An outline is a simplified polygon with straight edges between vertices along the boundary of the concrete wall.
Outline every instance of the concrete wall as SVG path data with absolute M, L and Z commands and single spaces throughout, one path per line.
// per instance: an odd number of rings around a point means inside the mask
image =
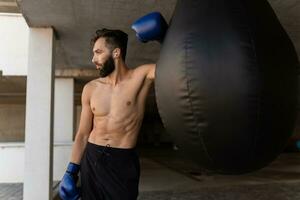
M 9 183 L 24 182 L 24 157 L 25 153 L 24 142 L 12 142 L 8 143 L 6 142 L 4 143 L 0 143 L 0 183 Z M 69 162 L 71 154 L 71 143 L 54 143 L 54 150 L 53 173 L 53 180 L 61 180 L 68 162 Z
M 27 75 L 28 50 L 29 29 L 22 15 L 20 14 L 16 14 L 0 13 L 0 36 L 1 40 L 0 51 L 0 71 L 2 71 L 3 75 Z
M 25 136 L 25 105 L 21 104 L 0 104 L 0 142 L 24 142 Z M 79 123 L 80 116 L 81 110 L 81 106 L 76 106 L 74 116 L 75 114 L 75 124 L 76 130 L 77 130 Z M 76 131 L 74 131 L 75 135 Z
M 0 142 L 11 142 L 24 141 L 25 127 L 25 105 L 19 104 L 0 104 Z

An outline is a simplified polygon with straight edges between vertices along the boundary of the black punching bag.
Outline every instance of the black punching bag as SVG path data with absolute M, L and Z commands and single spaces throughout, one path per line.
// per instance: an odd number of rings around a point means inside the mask
M 297 69 L 299 65 L 296 52 L 291 41 L 279 22 L 274 12 L 266 0 L 178 0 L 168 31 L 164 40 L 156 70 L 155 89 L 159 113 L 166 129 L 173 137 L 175 142 L 184 155 L 192 159 L 204 167 L 223 174 L 241 174 L 259 169 L 267 165 L 281 153 L 288 138 L 292 133 L 295 121 L 297 108 Z

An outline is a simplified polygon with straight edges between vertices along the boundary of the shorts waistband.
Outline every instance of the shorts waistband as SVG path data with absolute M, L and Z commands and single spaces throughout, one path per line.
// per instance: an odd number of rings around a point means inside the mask
M 135 153 L 136 151 L 136 147 L 130 148 L 123 148 L 111 147 L 109 144 L 105 146 L 96 144 L 89 142 L 87 142 L 87 149 L 91 149 L 89 150 L 104 152 L 112 154 L 128 154 Z

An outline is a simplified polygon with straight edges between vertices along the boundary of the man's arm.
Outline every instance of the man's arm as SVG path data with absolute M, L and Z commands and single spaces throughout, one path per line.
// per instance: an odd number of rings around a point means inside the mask
M 81 100 L 82 104 L 82 108 L 78 130 L 76 134 L 74 143 L 72 149 L 71 162 L 78 164 L 80 164 L 81 159 L 88 140 L 89 135 L 92 128 L 93 122 L 93 114 L 90 108 L 90 103 L 91 87 L 90 83 L 87 83 L 84 87 L 82 93 Z
M 84 86 L 82 93 L 81 99 L 82 103 L 82 109 L 79 127 L 78 129 L 72 149 L 71 161 L 69 163 L 66 171 L 59 185 L 59 195 L 63 200 L 76 199 L 80 199 L 80 190 L 77 186 L 78 176 L 80 169 L 80 163 L 82 155 L 86 146 L 92 125 L 93 115 L 90 108 L 90 104 L 91 84 L 89 83 Z
M 155 74 L 156 64 L 148 64 L 146 65 L 145 66 L 147 71 L 147 75 L 146 78 L 152 81 L 155 79 Z

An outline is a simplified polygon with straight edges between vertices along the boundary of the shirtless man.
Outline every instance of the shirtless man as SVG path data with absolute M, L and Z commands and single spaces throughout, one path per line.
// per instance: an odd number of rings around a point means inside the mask
M 140 173 L 140 165 L 135 146 L 136 146 L 138 135 L 144 115 L 146 98 L 150 87 L 154 80 L 156 64 L 146 64 L 133 69 L 127 67 L 125 60 L 127 44 L 127 34 L 119 30 L 113 30 L 103 29 L 96 31 L 96 36 L 92 39 L 93 47 L 93 57 L 92 61 L 99 72 L 100 77 L 87 83 L 83 89 L 81 98 L 82 104 L 82 110 L 78 129 L 72 149 L 71 159 L 66 172 L 59 186 L 59 193 L 61 198 L 65 200 L 82 198 L 84 200 L 100 200 L 104 199 L 121 200 L 133 200 L 137 199 Z M 81 193 L 76 185 L 79 169 L 81 177 Z

